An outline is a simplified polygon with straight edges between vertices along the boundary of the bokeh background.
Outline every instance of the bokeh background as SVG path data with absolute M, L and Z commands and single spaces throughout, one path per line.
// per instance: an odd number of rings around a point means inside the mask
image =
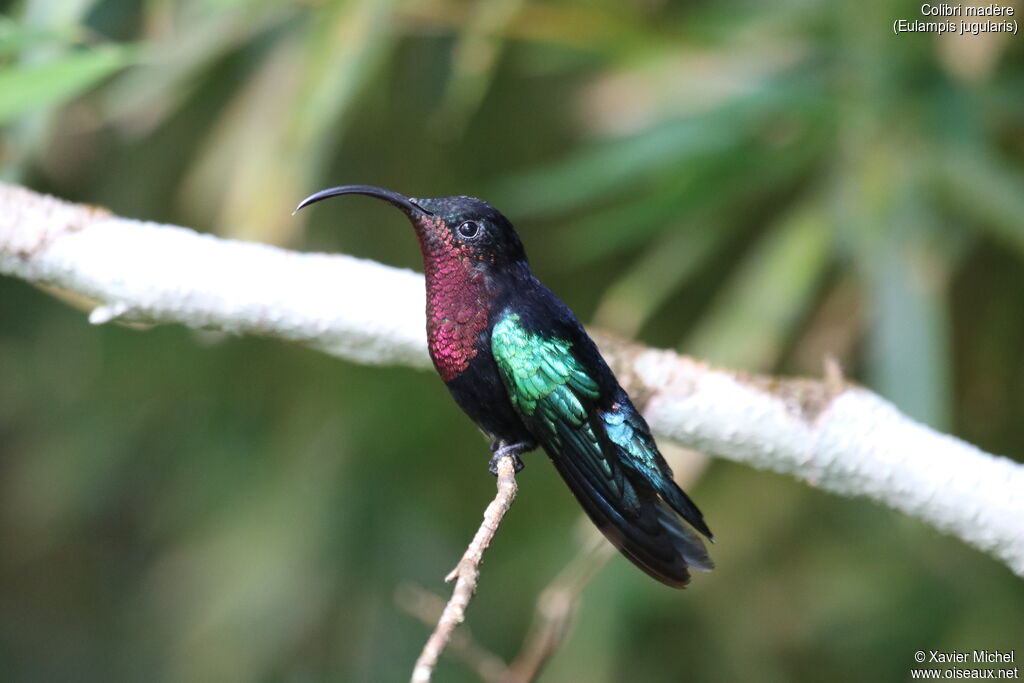
M 537 273 L 593 325 L 734 367 L 773 373 L 820 375 L 825 354 L 915 418 L 1020 460 L 1024 444 L 1024 39 L 1005 34 L 968 37 L 892 33 L 895 18 L 921 19 L 915 2 L 868 0 L 703 0 L 361 0 L 27 0 L 0 4 L 0 169 L 3 179 L 136 217 L 305 250 L 341 251 L 419 269 L 418 249 L 401 216 L 376 202 L 353 200 L 292 218 L 298 198 L 341 182 L 380 184 L 417 196 L 472 194 L 489 199 L 517 222 Z M 0 279 L 0 676 L 9 681 L 385 681 L 406 679 L 428 629 L 395 605 L 395 588 L 407 581 L 438 592 L 493 493 L 485 445 L 430 372 L 354 366 L 283 342 L 169 328 L 90 327 L 80 311 L 20 281 Z M 716 570 L 680 593 L 665 589 L 616 557 L 587 588 L 571 638 L 543 673 L 545 681 L 905 681 L 917 649 L 1024 649 L 1024 584 L 1003 565 L 918 522 L 865 501 L 841 499 L 776 475 L 717 460 L 692 490 L 717 534 Z M 520 475 L 521 495 L 492 549 L 468 620 L 478 642 L 509 659 L 519 650 L 538 594 L 574 554 L 580 530 L 575 503 L 540 455 Z M 477 680 L 466 666 L 445 658 L 439 680 Z

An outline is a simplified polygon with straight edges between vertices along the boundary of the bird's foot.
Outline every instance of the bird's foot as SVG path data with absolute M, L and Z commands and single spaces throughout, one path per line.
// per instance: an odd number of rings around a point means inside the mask
M 500 459 L 507 456 L 512 458 L 515 473 L 520 472 L 525 466 L 519 455 L 536 447 L 534 443 L 524 442 L 502 445 L 501 442 L 495 441 L 492 445 L 492 449 L 494 453 L 489 462 L 489 470 L 491 474 L 497 476 L 498 472 L 497 466 Z
M 524 469 L 525 465 L 517 453 L 502 453 L 502 449 L 498 449 L 490 459 L 488 468 L 490 473 L 496 477 L 498 474 L 498 462 L 507 455 L 512 457 L 514 472 L 517 473 Z

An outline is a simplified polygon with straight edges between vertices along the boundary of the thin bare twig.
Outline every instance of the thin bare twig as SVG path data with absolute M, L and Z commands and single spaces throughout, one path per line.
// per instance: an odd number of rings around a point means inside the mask
M 584 590 L 616 553 L 615 548 L 582 516 L 587 533 L 576 554 L 539 595 L 536 602 L 533 620 L 521 650 L 508 667 L 501 683 L 529 683 L 535 680 L 545 665 L 564 643 L 568 635 Z M 662 448 L 663 454 L 673 467 L 676 481 L 686 489 L 699 481 L 710 460 L 706 455 L 666 443 Z
M 509 666 L 501 683 L 528 683 L 536 678 L 545 664 L 564 643 L 577 610 L 583 590 L 616 553 L 615 549 L 596 529 L 590 528 L 587 533 L 587 537 L 579 551 L 540 594 L 536 603 L 534 618 L 522 649 Z
M 457 566 L 446 578 L 447 582 L 456 581 L 452 595 L 444 609 L 433 632 L 424 647 L 415 665 L 411 679 L 412 683 L 423 683 L 430 681 L 440 655 L 449 641 L 454 630 L 465 618 L 465 611 L 476 590 L 479 576 L 479 569 L 483 553 L 489 545 L 516 495 L 517 491 L 513 458 L 505 455 L 497 462 L 497 492 L 495 498 L 486 508 L 483 521 Z
M 501 683 L 505 678 L 508 666 L 503 659 L 480 644 L 472 635 L 468 627 L 465 626 L 452 634 L 447 650 L 452 656 L 457 657 L 487 683 Z M 395 591 L 395 601 L 400 608 L 429 627 L 437 623 L 443 612 L 446 603 L 443 597 L 418 585 L 410 583 L 401 583 Z

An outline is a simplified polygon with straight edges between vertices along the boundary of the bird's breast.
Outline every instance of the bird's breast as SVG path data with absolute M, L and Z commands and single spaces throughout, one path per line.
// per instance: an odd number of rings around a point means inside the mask
M 427 331 L 429 352 L 436 369 L 446 383 L 466 370 L 479 351 L 478 341 L 482 332 L 488 327 L 489 313 L 486 303 L 483 278 L 475 276 L 459 263 L 442 263 L 433 268 L 427 267 Z

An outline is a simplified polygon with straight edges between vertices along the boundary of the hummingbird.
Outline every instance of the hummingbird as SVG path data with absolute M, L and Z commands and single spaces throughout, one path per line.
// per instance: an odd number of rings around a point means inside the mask
M 349 194 L 366 195 L 389 203 L 407 216 L 419 241 L 425 271 L 428 348 L 433 364 L 457 404 L 491 441 L 490 471 L 495 474 L 499 458 L 512 457 L 517 473 L 523 466 L 520 454 L 541 447 L 588 516 L 618 550 L 647 574 L 669 586 L 682 588 L 690 581 L 689 569 L 708 571 L 714 566 L 698 533 L 714 540 L 701 512 L 675 481 L 645 421 L 570 308 L 532 274 L 522 242 L 510 221 L 487 202 L 468 196 L 419 199 L 374 186 L 348 185 L 322 190 L 304 199 L 295 211 L 328 198 Z

